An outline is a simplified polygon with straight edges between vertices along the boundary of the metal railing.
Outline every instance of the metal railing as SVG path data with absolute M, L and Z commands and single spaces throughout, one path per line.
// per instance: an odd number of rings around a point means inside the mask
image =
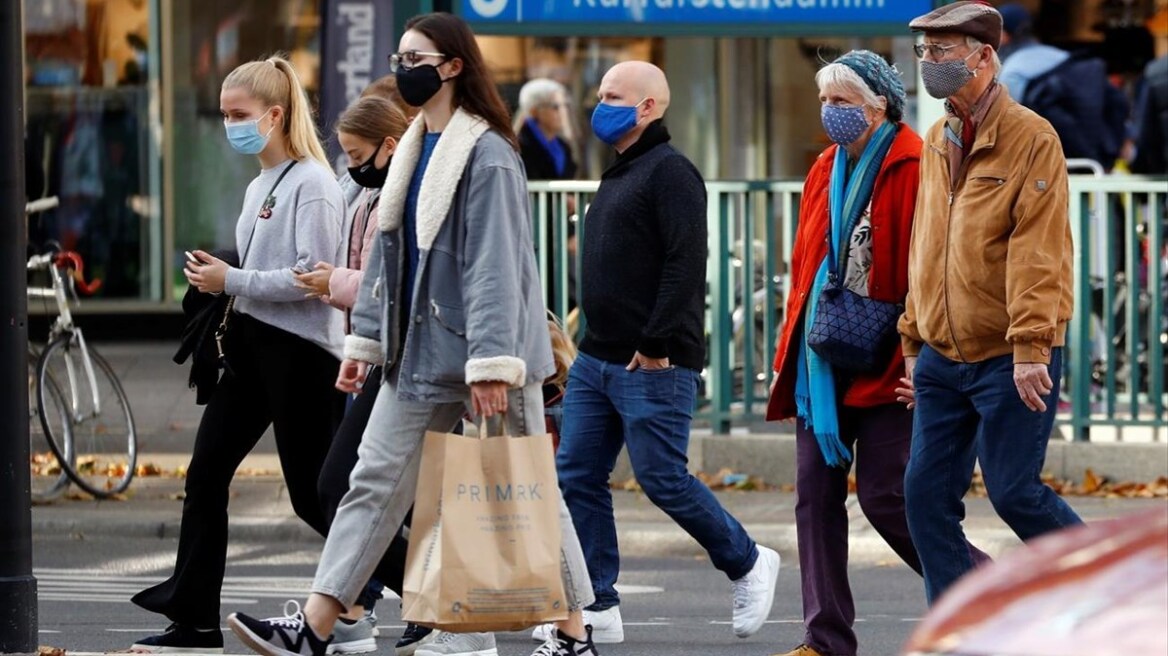
M 1086 440 L 1092 427 L 1150 430 L 1155 440 L 1168 431 L 1165 360 L 1168 324 L 1165 204 L 1168 200 L 1168 178 L 1072 175 L 1070 215 L 1075 241 L 1075 314 L 1070 328 L 1058 422 L 1070 427 L 1074 439 Z M 803 180 L 707 182 L 708 247 L 706 332 L 708 352 L 697 416 L 721 434 L 734 425 L 752 425 L 763 420 L 772 371 L 776 336 L 784 318 L 785 290 L 790 289 L 790 264 Z M 580 259 L 572 255 L 588 227 L 582 216 L 600 183 L 593 181 L 529 182 L 541 279 L 554 286 L 554 313 L 567 317 L 571 301 L 581 296 L 584 285 Z M 584 317 L 570 323 L 582 336 Z

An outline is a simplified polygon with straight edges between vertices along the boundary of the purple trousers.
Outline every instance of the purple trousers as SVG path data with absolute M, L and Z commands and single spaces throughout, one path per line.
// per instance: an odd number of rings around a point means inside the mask
M 827 466 L 814 436 L 799 419 L 796 430 L 797 446 L 796 520 L 805 630 L 804 642 L 824 656 L 856 656 L 857 642 L 853 628 L 855 612 L 847 571 L 849 524 L 846 503 L 848 492 L 848 469 Z M 904 562 L 921 575 L 922 568 L 908 530 L 903 491 L 904 475 L 910 451 L 913 414 L 899 403 L 866 408 L 842 408 L 840 414 L 840 433 L 842 441 L 854 454 L 858 498 L 861 509 L 873 527 Z

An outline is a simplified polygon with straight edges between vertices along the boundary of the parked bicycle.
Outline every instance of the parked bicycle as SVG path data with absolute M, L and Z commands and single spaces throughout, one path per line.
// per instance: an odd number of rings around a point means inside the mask
M 39 299 L 45 302 L 46 314 L 55 310 L 45 347 L 38 353 L 30 346 L 30 440 L 34 498 L 47 499 L 63 490 L 67 479 L 95 497 L 106 498 L 125 491 L 135 474 L 137 451 L 135 426 L 129 402 L 115 371 L 85 339 L 81 329 L 73 323 L 70 300 L 78 301 L 78 291 L 92 295 L 100 286 L 100 281 L 84 282 L 82 258 L 76 253 L 50 246 L 47 252 L 30 257 L 26 266 L 29 274 L 47 273 L 48 287 L 28 286 L 29 302 Z M 56 198 L 33 201 L 25 208 L 28 214 L 56 207 Z M 37 437 L 44 439 L 56 460 L 55 464 L 36 452 Z M 31 422 L 34 411 L 40 422 Z M 34 353 L 36 357 L 35 371 L 31 365 Z

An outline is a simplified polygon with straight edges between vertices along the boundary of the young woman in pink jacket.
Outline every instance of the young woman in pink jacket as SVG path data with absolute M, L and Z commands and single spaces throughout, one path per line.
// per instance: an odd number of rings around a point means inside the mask
M 368 256 L 376 246 L 378 202 L 397 143 L 409 124 L 406 115 L 396 104 L 380 96 L 368 96 L 358 100 L 339 116 L 335 127 L 338 141 L 349 160 L 349 174 L 354 182 L 363 188 L 351 204 L 346 222 L 348 246 L 344 267 L 320 262 L 314 270 L 297 276 L 298 282 L 309 296 L 317 298 L 346 313 L 345 332 L 349 332 L 349 314 L 356 301 Z M 342 499 L 349 488 L 349 475 L 358 460 L 358 447 L 380 386 L 381 368 L 372 368 L 369 375 L 373 377 L 352 400 L 322 468 L 318 483 L 318 495 L 326 518 L 330 524 Z M 347 617 L 337 624 L 333 647 L 339 654 L 355 654 L 375 651 L 374 631 L 376 619 L 371 610 L 386 585 L 400 594 L 407 542 L 399 536 L 390 546 L 389 552 L 399 553 L 403 571 L 390 580 L 370 582 Z

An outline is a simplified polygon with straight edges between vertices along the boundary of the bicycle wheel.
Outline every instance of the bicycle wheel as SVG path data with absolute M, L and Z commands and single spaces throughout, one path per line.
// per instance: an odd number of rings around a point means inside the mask
M 72 434 L 65 403 L 58 387 L 52 380 L 49 385 L 49 400 L 45 415 L 53 421 L 48 424 L 42 421 L 37 390 L 37 367 L 38 355 L 30 350 L 28 366 L 28 416 L 30 440 L 30 493 L 33 501 L 42 502 L 53 499 L 66 489 L 70 480 L 60 462 L 71 462 L 72 448 Z
M 73 435 L 72 458 L 63 459 L 61 453 L 57 454 L 66 473 L 73 482 L 95 497 L 104 498 L 122 492 L 127 488 L 135 473 L 137 451 L 135 427 L 128 400 L 116 375 L 108 363 L 91 346 L 87 346 L 79 330 L 59 335 L 42 353 L 38 365 L 38 400 L 41 404 L 42 420 L 46 417 L 44 399 L 51 396 L 51 385 L 57 384 L 66 402 Z

